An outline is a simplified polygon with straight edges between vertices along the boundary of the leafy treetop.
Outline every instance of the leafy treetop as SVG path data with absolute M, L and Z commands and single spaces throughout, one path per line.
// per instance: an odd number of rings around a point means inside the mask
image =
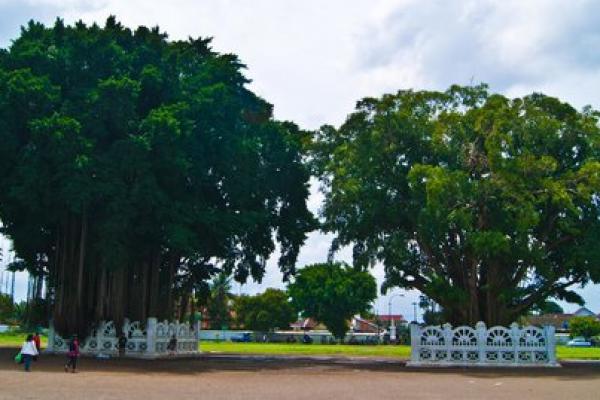
M 377 288 L 376 281 L 370 273 L 356 269 L 349 265 L 338 263 L 324 263 L 310 265 L 300 269 L 294 280 L 288 287 L 289 294 L 296 309 L 300 310 L 304 316 L 312 318 L 324 324 L 335 338 L 343 339 L 349 328 L 349 322 L 354 315 L 369 312 L 371 302 L 377 297 Z
M 549 297 L 581 303 L 582 299 L 569 288 L 573 285 L 600 281 L 600 247 L 596 244 L 600 233 L 600 143 L 599 113 L 588 107 L 580 111 L 557 99 L 537 93 L 514 99 L 490 93 L 485 85 L 467 87 L 453 86 L 445 92 L 404 90 L 378 98 L 364 98 L 339 129 L 328 126 L 321 127 L 312 144 L 313 166 L 322 181 L 326 197 L 323 212 L 324 228 L 336 234 L 332 251 L 343 245 L 353 245 L 354 265 L 365 268 L 377 261 L 384 263 L 386 274 L 385 289 L 395 286 L 418 289 L 442 307 L 446 321 L 475 324 L 479 319 L 491 324 L 508 324 Z

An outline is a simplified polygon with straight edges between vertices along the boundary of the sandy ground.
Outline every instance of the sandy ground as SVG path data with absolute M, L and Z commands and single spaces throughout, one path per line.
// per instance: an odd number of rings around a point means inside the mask
M 289 359 L 262 357 L 244 357 L 207 355 L 194 359 L 142 361 L 138 360 L 106 360 L 82 359 L 80 372 L 76 374 L 66 373 L 62 370 L 63 357 L 46 356 L 34 363 L 31 373 L 26 373 L 11 360 L 16 350 L 0 348 L 0 399 L 72 400 L 113 399 L 178 399 L 245 399 L 277 400 L 304 399 L 359 399 L 363 400 L 398 399 L 565 399 L 573 400 L 600 399 L 600 363 L 569 364 L 559 369 L 476 369 L 415 370 L 407 368 L 400 362 L 365 360 Z

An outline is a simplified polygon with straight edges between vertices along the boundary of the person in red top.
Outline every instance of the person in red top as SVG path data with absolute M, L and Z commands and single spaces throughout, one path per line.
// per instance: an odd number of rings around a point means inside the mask
M 67 354 L 68 359 L 64 367 L 66 373 L 68 372 L 70 367 L 72 369 L 72 373 L 76 373 L 77 360 L 79 353 L 79 343 L 77 335 L 73 335 L 73 336 L 69 344 L 69 350 Z
M 40 337 L 39 332 L 36 331 L 33 337 L 33 338 L 38 354 L 41 350 L 41 341 Z

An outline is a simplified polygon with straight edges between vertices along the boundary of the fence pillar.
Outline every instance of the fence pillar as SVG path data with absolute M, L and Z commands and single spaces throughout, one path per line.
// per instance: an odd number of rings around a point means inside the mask
M 200 352 L 200 345 L 201 325 L 201 320 L 196 320 L 194 324 L 195 336 L 196 342 L 194 352 Z
M 479 357 L 479 362 L 482 363 L 487 362 L 486 357 L 487 333 L 487 329 L 486 325 L 483 321 L 479 321 L 476 325 L 477 344 Z
M 150 358 L 156 357 L 157 353 L 156 352 L 156 339 L 157 319 L 153 317 L 149 317 L 147 320 L 146 329 L 146 349 L 144 355 Z
M 419 325 L 415 322 L 410 323 L 411 343 L 411 361 L 416 362 L 420 362 L 419 349 L 421 344 L 420 339 L 421 334 Z
M 452 345 L 453 333 L 453 328 L 451 324 L 447 323 L 446 323 L 442 325 L 442 333 L 444 341 L 444 350 L 446 354 L 446 360 L 451 360 L 452 358 L 453 344 Z M 437 359 L 437 356 L 433 358 L 433 359 Z
M 511 335 L 513 344 L 514 360 L 513 359 L 514 364 L 519 363 L 519 352 L 518 350 L 520 346 L 520 332 L 521 332 L 517 323 L 513 322 L 510 326 Z
M 556 340 L 555 335 L 555 326 L 544 326 L 544 331 L 546 339 L 546 350 L 548 357 L 548 362 L 551 364 L 556 364 L 555 344 Z

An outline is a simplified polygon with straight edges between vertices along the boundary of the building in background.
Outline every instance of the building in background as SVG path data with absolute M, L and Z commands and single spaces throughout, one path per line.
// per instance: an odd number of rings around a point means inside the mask
M 596 314 L 587 308 L 586 307 L 582 307 L 573 313 L 560 313 L 546 314 L 527 316 L 524 321 L 528 324 L 536 326 L 553 326 L 557 331 L 562 332 L 568 331 L 569 327 L 569 321 L 575 317 L 593 317 L 600 320 L 600 314 Z

